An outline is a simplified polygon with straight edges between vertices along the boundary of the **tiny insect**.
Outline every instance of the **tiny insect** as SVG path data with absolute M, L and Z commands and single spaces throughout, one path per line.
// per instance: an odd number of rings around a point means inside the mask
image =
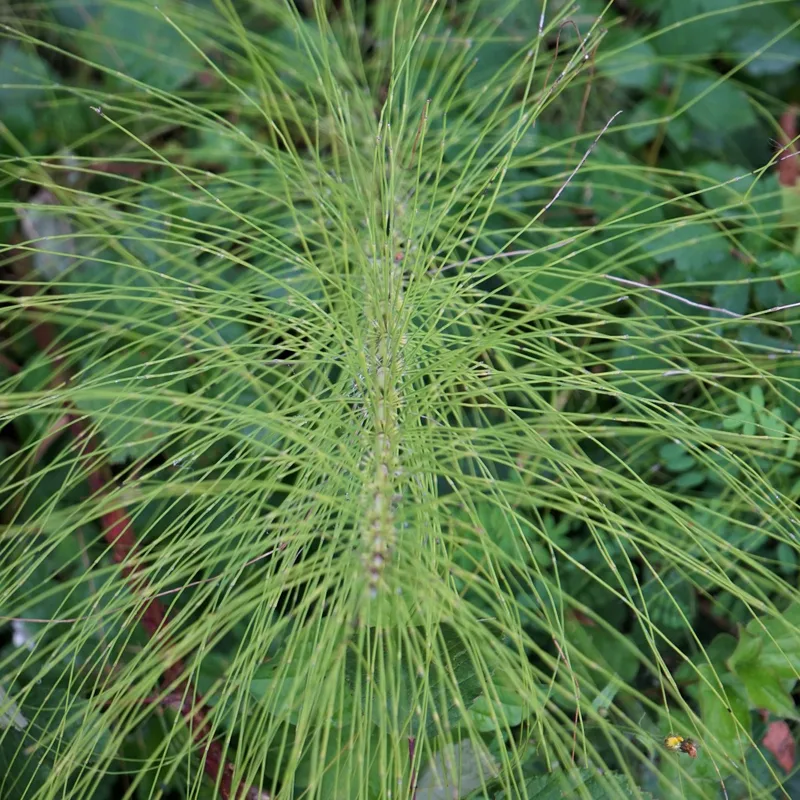
M 676 734 L 671 734 L 664 738 L 664 746 L 671 751 L 684 753 L 693 758 L 697 758 L 697 748 L 696 744 L 692 739 L 683 737 Z

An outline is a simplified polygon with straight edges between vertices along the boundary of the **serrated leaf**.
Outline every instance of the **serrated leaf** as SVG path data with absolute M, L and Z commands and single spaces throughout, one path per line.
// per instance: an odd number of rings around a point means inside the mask
M 759 636 L 751 634 L 746 630 L 741 634 L 737 645 L 733 653 L 728 657 L 727 662 L 730 669 L 736 671 L 757 660 L 762 648 L 762 640 Z
M 697 691 L 697 696 L 702 718 L 716 747 L 731 758 L 736 759 L 748 745 L 748 737 L 751 723 L 748 702 L 743 683 L 735 676 L 730 674 L 720 676 L 709 665 L 703 664 L 698 667 L 701 679 Z
M 644 600 L 651 618 L 657 625 L 677 630 L 685 630 L 686 626 L 685 618 L 691 623 L 694 617 L 696 601 L 693 586 L 676 571 L 668 569 L 661 577 L 660 581 L 649 581 L 645 588 Z M 695 476 L 697 472 L 686 472 L 675 481 L 685 488 L 696 485 L 694 477 L 683 482 L 687 476 Z M 700 482 L 705 481 L 705 473 L 700 472 Z
M 761 668 L 757 662 L 750 662 L 741 665 L 736 673 L 743 683 L 752 707 L 767 710 L 780 717 L 793 718 L 800 717 L 795 703 L 779 677 Z
M 782 251 L 769 261 L 769 266 L 778 272 L 785 287 L 792 292 L 800 295 L 800 256 L 787 251 Z
M 762 411 L 758 413 L 758 420 L 764 432 L 771 437 L 782 439 L 786 432 L 786 426 L 782 416 L 782 411 L 779 407 L 772 411 Z
M 800 675 L 800 635 L 797 630 L 800 625 L 800 604 L 793 603 L 781 616 L 763 621 L 754 618 L 747 626 L 746 630 L 749 635 L 762 641 L 758 657 L 758 664 L 764 669 L 773 673 L 781 679 L 796 678 Z
M 718 211 L 727 216 L 739 215 L 743 212 L 741 206 L 745 196 L 755 182 L 755 177 L 747 173 L 740 167 L 722 162 L 710 161 L 699 165 L 695 170 L 707 180 L 698 179 L 695 183 L 698 189 L 702 192 L 701 197 L 705 205 Z
M 690 220 L 686 220 L 673 225 L 662 233 L 648 240 L 643 246 L 660 264 L 674 261 L 676 268 L 688 279 L 701 281 L 711 266 L 727 257 L 728 245 L 722 233 L 709 223 Z
M 570 797 L 590 797 L 594 800 L 615 800 L 621 797 L 636 798 L 640 800 L 647 800 L 653 796 L 648 792 L 644 792 L 632 783 L 628 777 L 609 772 L 601 777 L 587 770 L 573 770 L 569 772 L 556 772 L 535 777 L 526 783 L 526 798 L 538 800 L 563 800 Z M 498 800 L 506 800 L 507 796 L 504 791 L 497 795 Z

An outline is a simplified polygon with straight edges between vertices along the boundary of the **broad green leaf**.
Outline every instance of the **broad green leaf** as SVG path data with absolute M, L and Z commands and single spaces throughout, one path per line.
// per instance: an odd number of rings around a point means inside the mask
M 264 260 L 260 263 L 261 281 L 264 295 L 268 300 L 269 304 L 277 313 L 289 315 L 308 313 L 309 304 L 319 303 L 324 297 L 322 280 L 320 276 L 311 266 L 301 263 L 290 263 Z
M 681 85 L 679 105 L 687 105 L 686 114 L 700 128 L 715 132 L 723 131 L 729 133 L 755 124 L 757 120 L 754 112 L 743 90 L 738 88 L 729 81 L 720 81 L 704 77 L 690 77 Z
M 721 232 L 708 223 L 686 219 L 670 226 L 659 235 L 649 239 L 643 246 L 661 264 L 674 261 L 676 267 L 688 280 L 703 280 L 705 275 L 715 264 L 726 258 L 729 245 Z
M 178 372 L 181 361 L 144 351 L 130 353 L 121 361 L 101 359 L 88 364 L 84 374 L 87 388 L 76 397 L 76 405 L 89 415 L 100 430 L 111 461 L 117 463 L 146 455 L 166 437 L 180 419 L 180 398 L 186 389 L 185 378 Z M 163 394 L 154 396 L 153 389 L 160 388 Z
M 176 89 L 186 83 L 203 63 L 198 54 L 179 32 L 172 27 L 155 8 L 143 6 L 137 8 L 109 3 L 104 6 L 101 18 L 96 26 L 100 38 L 85 38 L 84 52 L 87 57 L 114 72 L 118 72 L 159 89 L 169 90 Z
M 683 472 L 690 469 L 696 465 L 696 460 L 686 449 L 682 444 L 671 442 L 660 448 L 659 453 L 660 458 L 665 462 L 666 468 L 673 472 Z
M 646 800 L 653 797 L 647 792 L 642 792 L 629 778 L 609 772 L 602 776 L 598 776 L 587 770 L 572 770 L 537 776 L 527 782 L 527 798 L 539 800 L 561 800 L 567 797 L 589 797 L 593 800 L 612 800 L 619 797 Z M 501 792 L 497 797 L 506 800 L 507 796 L 505 792 Z
M 74 694 L 47 686 L 41 681 L 18 692 L 0 688 L 0 789 L 4 800 L 27 800 L 35 791 L 43 789 L 51 779 L 56 753 L 70 747 L 77 736 L 89 736 L 92 742 L 91 756 L 96 759 L 109 744 L 110 734 L 96 708 Z M 72 779 L 91 764 L 73 764 Z
M 659 576 L 661 580 L 651 580 L 646 584 L 643 594 L 650 618 L 656 625 L 684 632 L 687 627 L 687 619 L 690 625 L 694 619 L 696 603 L 694 590 L 691 584 L 675 571 L 669 570 Z M 684 490 L 696 486 L 705 481 L 705 473 L 701 471 L 684 472 L 676 481 Z
M 67 217 L 58 211 L 58 207 L 48 203 L 33 203 L 18 209 L 22 229 L 27 238 L 36 245 L 36 251 L 32 257 L 32 265 L 42 277 L 51 281 L 56 280 L 66 273 L 75 263 L 76 247 L 73 235 L 73 225 Z
M 796 31 L 787 31 L 785 35 L 775 43 L 776 29 L 746 29 L 734 39 L 733 46 L 737 56 L 742 61 L 749 59 L 743 70 L 757 79 L 767 76 L 787 74 L 800 63 L 800 39 Z
M 480 747 L 470 739 L 465 739 L 459 742 L 448 745 L 436 753 L 420 774 L 414 795 L 415 800 L 458 800 L 465 797 L 499 773 L 499 766 L 485 747 Z
M 675 481 L 676 486 L 683 490 L 687 490 L 701 486 L 706 481 L 708 477 L 707 473 L 701 470 L 694 470 L 685 472 L 677 477 Z
M 712 295 L 713 304 L 717 307 L 742 316 L 747 312 L 750 295 L 751 281 L 747 270 L 742 264 L 738 268 L 732 271 L 728 279 L 735 282 L 719 284 L 713 288 Z M 720 312 L 709 312 L 712 317 L 721 319 L 730 315 L 725 315 Z
M 596 150 L 596 156 L 591 169 L 583 178 L 584 193 L 590 197 L 588 204 L 602 220 L 623 216 L 638 223 L 659 222 L 663 219 L 663 212 L 658 206 L 661 200 L 660 194 L 649 181 L 641 179 L 633 168 L 635 163 L 630 157 L 616 149 L 600 145 Z
M 485 538 L 490 542 L 499 546 L 503 553 L 511 559 L 510 563 L 520 565 L 530 560 L 529 553 L 524 540 L 538 540 L 531 524 L 490 503 L 481 503 L 478 508 L 478 517 L 482 528 L 478 533 L 478 538 Z
M 399 656 L 395 656 L 391 681 L 384 674 L 384 684 L 379 675 L 369 674 L 369 683 L 377 686 L 381 702 L 374 705 L 372 711 L 372 722 L 380 727 L 387 713 L 405 721 L 410 727 L 410 735 L 419 736 L 424 732 L 429 736 L 436 736 L 443 724 L 455 725 L 462 716 L 462 710 L 472 704 L 482 691 L 469 648 L 461 635 L 451 625 L 443 624 L 439 628 L 435 639 L 427 646 L 435 649 L 438 657 L 435 661 L 420 660 L 420 655 L 409 649 L 406 638 L 409 634 L 392 628 L 384 629 L 371 628 L 367 645 L 385 651 L 390 647 L 398 648 Z M 364 672 L 368 670 L 367 653 L 359 653 L 352 645 L 348 651 L 345 675 L 347 684 L 355 694 L 366 691 Z M 424 714 L 419 712 L 422 694 L 429 698 Z M 437 666 L 442 658 L 449 664 L 445 673 Z M 434 654 L 429 649 L 429 659 Z
M 711 160 L 700 165 L 695 169 L 703 177 L 696 181 L 697 188 L 702 191 L 702 199 L 706 206 L 718 210 L 727 216 L 740 216 L 746 210 L 741 207 L 746 196 L 755 182 L 755 177 L 737 166 Z
M 709 646 L 705 648 L 705 654 L 697 654 L 694 660 L 698 663 L 710 663 L 713 668 L 719 672 L 725 672 L 728 668 L 727 663 L 739 647 L 740 641 L 730 634 L 722 633 L 716 635 Z
M 0 108 L 5 113 L 12 113 L 15 107 L 29 105 L 32 117 L 35 112 L 35 104 L 46 98 L 53 79 L 49 68 L 32 49 L 25 49 L 10 41 L 4 41 L 0 49 Z
M 477 731 L 488 732 L 504 731 L 506 727 L 516 727 L 533 712 L 532 704 L 510 689 L 506 689 L 501 686 L 494 687 L 497 697 L 481 694 L 469 708 L 469 713 L 475 723 Z
M 639 668 L 639 663 L 620 642 L 618 637 L 602 627 L 586 625 L 571 617 L 566 623 L 567 639 L 571 646 L 575 646 L 586 656 L 591 658 L 589 667 L 575 663 L 573 667 L 583 672 L 589 670 L 592 678 L 599 687 L 607 683 L 609 675 L 617 675 L 625 682 L 632 680 Z M 601 667 L 605 668 L 605 674 L 600 672 Z
M 47 141 L 47 128 L 41 124 L 45 117 L 49 120 L 46 104 L 54 79 L 48 66 L 32 49 L 22 47 L 10 41 L 4 41 L 0 46 L 0 115 L 4 128 L 8 129 L 15 138 L 22 140 L 26 147 L 35 152 L 42 152 Z M 16 149 L 5 143 L 6 136 L 0 131 L 0 152 Z
M 737 670 L 736 675 L 742 680 L 752 708 L 765 709 L 781 717 L 796 718 L 800 715 L 790 692 L 786 689 L 784 680 L 760 667 L 757 661 L 744 664 Z
M 684 0 L 678 3 L 656 3 L 654 10 L 659 11 L 659 30 L 664 31 L 653 40 L 654 47 L 661 53 L 676 56 L 703 58 L 719 44 L 725 41 L 732 26 L 733 14 L 716 14 L 712 12 L 725 11 L 736 5 L 727 0 Z
M 617 695 L 623 687 L 622 681 L 615 679 L 608 683 L 596 697 L 592 700 L 592 709 L 598 712 L 602 715 L 607 713 Z
M 62 24 L 79 30 L 95 24 L 103 6 L 100 0 L 54 0 L 49 3 L 52 15 Z
M 782 281 L 786 288 L 800 297 L 800 255 L 795 255 L 786 251 L 782 251 L 770 260 L 770 266 L 779 272 Z
M 747 748 L 751 722 L 747 698 L 743 682 L 731 674 L 719 676 L 706 664 L 698 667 L 701 678 L 697 691 L 698 700 L 703 721 L 709 732 L 710 741 L 723 753 L 735 760 Z
M 718 211 L 725 216 L 736 219 L 758 231 L 761 235 L 773 229 L 780 223 L 783 204 L 777 175 L 764 173 L 759 176 L 751 173 L 739 166 L 716 161 L 708 161 L 697 166 L 697 172 L 703 177 L 696 180 L 697 188 L 703 192 L 702 198 L 705 205 Z
M 598 59 L 598 71 L 623 88 L 645 90 L 652 88 L 658 83 L 660 76 L 658 57 L 653 45 L 636 37 L 632 33 L 609 42 L 609 36 L 604 40 L 601 51 L 607 51 L 608 55 Z
M 379 734 L 375 729 L 368 726 L 354 735 L 349 731 L 344 732 L 341 739 L 334 730 L 327 741 L 325 752 L 320 754 L 309 750 L 303 753 L 299 764 L 292 765 L 295 788 L 297 795 L 313 791 L 320 800 L 334 800 L 353 796 L 365 791 L 364 780 L 370 793 L 376 796 L 380 793 L 382 784 L 381 763 L 377 754 L 383 743 Z M 410 766 L 406 760 L 400 775 L 393 775 L 393 785 L 410 786 Z M 282 752 L 282 764 L 276 760 L 273 770 L 280 774 L 284 768 L 288 772 L 289 752 Z M 372 753 L 370 763 L 364 764 L 364 752 Z M 324 767 L 320 769 L 320 759 Z
M 800 674 L 800 636 L 797 631 L 800 626 L 800 605 L 794 603 L 778 617 L 765 620 L 753 619 L 747 626 L 746 632 L 755 639 L 760 640 L 761 644 L 757 657 L 757 663 L 761 668 L 774 674 L 781 679 L 798 678 Z M 748 664 L 752 657 L 747 659 Z
M 758 414 L 758 419 L 762 429 L 766 434 L 774 438 L 783 438 L 787 432 L 785 422 L 782 417 L 782 412 L 780 408 L 770 411 L 764 410 Z
M 521 62 L 522 57 L 519 53 L 519 46 L 513 42 L 498 40 L 489 40 L 479 44 L 475 44 L 470 51 L 470 55 L 474 62 L 469 71 L 466 78 L 466 84 L 474 89 L 478 89 L 496 78 L 499 74 L 510 75 L 510 71 Z

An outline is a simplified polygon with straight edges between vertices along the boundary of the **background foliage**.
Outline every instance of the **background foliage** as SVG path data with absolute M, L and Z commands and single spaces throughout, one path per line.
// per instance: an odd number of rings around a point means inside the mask
M 0 254 L 4 287 L 0 397 L 3 498 L 0 543 L 0 797 L 5 798 L 418 797 L 748 798 L 800 796 L 794 757 L 800 665 L 800 595 L 798 591 L 800 216 L 794 104 L 800 102 L 800 11 L 792 1 L 563 2 L 179 0 L 42 0 L 12 3 L 0 11 Z

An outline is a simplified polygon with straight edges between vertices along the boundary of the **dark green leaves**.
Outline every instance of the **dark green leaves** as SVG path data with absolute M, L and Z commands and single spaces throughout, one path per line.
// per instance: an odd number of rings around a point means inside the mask
M 484 785 L 488 779 L 495 777 L 500 769 L 483 743 L 476 745 L 471 739 L 465 739 L 457 743 L 447 745 L 436 753 L 429 764 L 423 769 L 416 784 L 415 798 L 422 800 L 449 800 L 466 797 Z
M 758 665 L 761 669 L 769 672 L 782 679 L 797 679 L 800 674 L 800 637 L 797 633 L 800 622 L 800 606 L 793 604 L 782 614 L 767 620 L 755 619 L 750 622 L 742 635 L 739 646 L 730 659 L 731 668 L 738 669 L 745 665 Z
M 12 692 L 0 686 L 0 792 L 5 800 L 26 800 L 49 785 L 54 765 L 54 754 L 71 746 L 72 740 L 79 736 L 90 736 L 93 740 L 92 760 L 98 758 L 109 744 L 110 734 L 96 710 L 89 702 L 63 690 L 50 687 L 40 681 L 19 692 Z M 74 785 L 81 777 L 86 778 L 86 770 L 91 768 L 90 764 L 74 763 L 71 778 Z
M 3 124 L 16 140 L 20 140 L 31 150 L 40 153 L 48 139 L 46 127 L 41 124 L 49 115 L 47 111 L 47 102 L 54 79 L 52 73 L 43 60 L 39 58 L 35 51 L 9 41 L 3 41 L 0 45 L 0 114 Z M 0 132 L 0 151 L 16 152 L 16 148 L 6 135 Z
M 162 15 L 157 8 L 150 7 L 141 9 L 114 4 L 105 4 L 99 19 L 95 24 L 100 38 L 87 38 L 83 47 L 86 57 L 114 72 L 160 89 L 169 90 L 175 89 L 187 82 L 203 62 L 199 55 L 192 46 Z
M 733 760 L 748 747 L 750 728 L 750 707 L 742 681 L 730 674 L 719 676 L 713 668 L 707 665 L 702 665 L 698 668 L 700 679 L 697 692 L 700 711 L 703 721 L 709 732 L 710 740 Z
M 651 43 L 643 40 L 629 31 L 624 35 L 608 35 L 603 41 L 601 52 L 609 54 L 599 60 L 598 69 L 602 74 L 615 82 L 618 86 L 630 89 L 649 90 L 658 83 L 661 72 L 656 51 Z
M 77 406 L 87 413 L 100 430 L 111 461 L 115 463 L 144 456 L 153 449 L 175 428 L 180 418 L 181 398 L 186 389 L 185 378 L 179 373 L 180 361 L 142 350 L 129 353 L 122 361 L 99 360 L 89 365 L 84 375 L 90 389 L 77 396 Z
M 683 0 L 682 2 L 660 3 L 654 4 L 653 10 L 659 12 L 659 35 L 653 40 L 657 50 L 666 55 L 701 58 L 724 44 L 733 27 L 734 13 L 724 13 L 733 11 L 739 0 Z
M 714 132 L 722 132 L 729 133 L 756 123 L 756 117 L 745 93 L 730 81 L 716 80 L 710 77 L 690 77 L 682 84 L 679 96 L 679 106 L 686 106 L 686 112 L 694 124 L 699 128 Z
M 683 680 L 691 675 L 703 724 L 708 733 L 707 743 L 717 755 L 711 757 L 727 775 L 731 758 L 735 763 L 748 750 L 751 732 L 751 711 L 763 709 L 779 717 L 797 718 L 798 714 L 791 694 L 800 673 L 800 641 L 795 628 L 799 620 L 797 607 L 794 603 L 780 615 L 769 619 L 754 618 L 742 632 L 738 640 L 727 634 L 717 635 L 703 656 L 697 656 L 698 665 L 695 670 L 684 666 L 676 676 Z M 712 765 L 698 763 L 698 770 L 711 779 L 715 772 Z
M 722 232 L 709 223 L 690 219 L 685 219 L 666 227 L 662 233 L 653 237 L 644 244 L 645 249 L 651 253 L 652 257 L 662 264 L 672 261 L 686 279 L 701 280 L 712 265 L 725 259 L 727 255 L 728 245 Z
M 650 797 L 649 793 L 644 793 L 626 778 L 612 773 L 599 776 L 587 770 L 574 770 L 569 772 L 558 772 L 533 778 L 526 785 L 527 797 L 539 800 L 561 800 L 566 797 L 589 797 L 593 800 L 616 800 L 616 798 L 635 798 L 645 800 Z M 506 792 L 500 792 L 498 799 L 507 797 Z

